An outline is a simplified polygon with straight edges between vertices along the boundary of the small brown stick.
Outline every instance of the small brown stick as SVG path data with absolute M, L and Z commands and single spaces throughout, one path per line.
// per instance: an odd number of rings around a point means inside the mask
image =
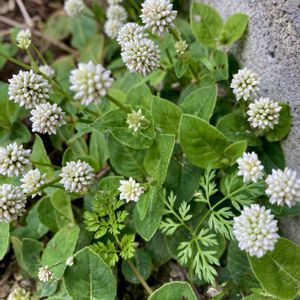
M 34 24 L 24 4 L 22 0 L 15 0 L 23 16 L 25 22 L 28 27 L 31 28 L 35 25 Z

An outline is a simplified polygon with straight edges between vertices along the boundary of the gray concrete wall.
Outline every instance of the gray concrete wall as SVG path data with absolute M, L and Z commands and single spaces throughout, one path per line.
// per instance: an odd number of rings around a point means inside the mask
M 242 66 L 246 66 L 256 72 L 261 76 L 261 88 L 260 95 L 288 103 L 292 107 L 293 123 L 291 131 L 287 138 L 283 143 L 288 165 L 292 168 L 297 170 L 300 177 L 300 68 L 300 0 L 201 0 L 197 1 L 211 5 L 216 8 L 224 19 L 235 12 L 245 12 L 250 18 L 250 22 L 248 28 L 248 32 L 243 40 L 234 45 L 233 50 L 237 56 Z M 281 227 L 285 236 L 300 244 L 300 217 L 286 219 L 281 221 Z

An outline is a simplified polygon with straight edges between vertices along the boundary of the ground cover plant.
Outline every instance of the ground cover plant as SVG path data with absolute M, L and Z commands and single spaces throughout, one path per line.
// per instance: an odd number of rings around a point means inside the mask
M 300 180 L 294 170 L 286 166 L 280 142 L 287 136 L 292 122 L 289 106 L 264 94 L 260 76 L 250 67 L 241 67 L 229 49 L 247 33 L 248 16 L 242 13 L 234 14 L 224 21 L 212 7 L 198 2 L 159 0 L 131 1 L 109 0 L 107 4 L 97 1 L 67 0 L 40 24 L 42 34 L 34 27 L 14 27 L 1 39 L 0 52 L 1 81 L 0 86 L 0 247 L 1 297 L 13 300 L 41 299 L 72 300 L 148 299 L 152 300 L 185 299 L 296 299 L 299 294 L 300 274 L 299 268 L 300 256 L 299 246 L 281 236 L 278 219 L 300 214 Z M 45 48 L 37 36 L 50 42 L 51 46 Z M 21 11 L 26 15 L 26 5 Z

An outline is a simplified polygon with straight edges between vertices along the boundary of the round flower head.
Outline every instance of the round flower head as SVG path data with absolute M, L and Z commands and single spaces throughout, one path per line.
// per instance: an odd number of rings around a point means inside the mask
M 252 127 L 260 129 L 273 129 L 275 125 L 279 123 L 280 112 L 281 108 L 277 102 L 273 101 L 268 98 L 260 98 L 259 100 L 255 100 L 255 102 L 250 104 L 247 113 L 249 116 L 248 120 L 250 123 Z
M 71 17 L 75 17 L 80 15 L 84 9 L 84 4 L 82 0 L 66 0 L 64 4 L 64 9 L 67 15 Z
M 272 174 L 268 175 L 266 179 L 267 186 L 266 193 L 270 198 L 270 203 L 275 204 L 282 206 L 285 204 L 289 207 L 292 207 L 300 201 L 300 180 L 297 176 L 297 172 L 287 168 L 283 171 L 279 169 L 277 170 L 272 169 Z
M 4 185 L 0 185 L 0 221 L 4 221 L 8 223 L 13 220 L 17 219 L 20 215 L 21 217 L 25 211 L 26 199 L 26 197 L 22 190 L 18 187 L 10 184 L 2 184 Z
M 46 133 L 50 135 L 52 134 L 56 134 L 57 133 L 57 129 L 66 123 L 64 119 L 65 114 L 59 106 L 55 103 L 56 104 L 51 104 L 47 102 L 48 103 L 43 103 L 36 106 L 31 112 L 32 117 L 30 119 L 32 122 L 32 132 Z
M 74 262 L 74 260 L 73 256 L 71 256 L 67 258 L 66 263 L 67 266 L 73 266 Z
M 108 7 L 106 15 L 107 19 L 112 20 L 116 20 L 122 23 L 125 22 L 128 16 L 126 11 L 125 8 L 120 5 L 116 5 L 111 5 Z
M 259 82 L 259 78 L 257 74 L 246 68 L 244 68 L 239 70 L 237 74 L 233 75 L 233 78 L 230 86 L 233 90 L 233 92 L 238 100 L 243 99 L 246 101 L 252 96 L 256 94 L 256 92 L 260 89 L 258 88 Z
M 237 174 L 240 176 L 243 176 L 243 181 L 246 182 L 253 181 L 251 182 L 256 182 L 263 177 L 263 171 L 264 167 L 263 166 L 258 158 L 257 154 L 255 152 L 249 153 L 245 152 L 241 158 L 237 159 L 238 168 L 239 170 Z
M 249 207 L 245 207 L 240 216 L 234 218 L 233 232 L 238 242 L 239 248 L 246 251 L 251 256 L 255 256 L 259 258 L 263 256 L 268 251 L 272 251 L 279 237 L 277 233 L 278 228 L 277 225 L 277 220 L 274 219 L 274 215 L 271 214 L 271 210 L 266 210 L 266 207 L 261 207 L 257 204 L 253 204 Z
M 136 202 L 138 201 L 140 196 L 144 193 L 144 189 L 140 186 L 140 184 L 136 182 L 133 178 L 130 177 L 129 180 L 120 180 L 120 185 L 118 189 L 119 192 L 120 190 L 120 198 L 121 200 L 125 200 L 127 202 L 133 201 Z
M 88 105 L 94 102 L 99 101 L 100 98 L 105 96 L 108 90 L 111 86 L 113 82 L 113 78 L 111 76 L 111 71 L 107 70 L 100 64 L 94 65 L 91 61 L 88 63 L 80 63 L 77 69 L 71 71 L 70 77 L 70 81 L 71 85 L 70 89 L 75 92 L 74 99 L 80 101 L 84 105 Z
M 82 193 L 87 191 L 89 186 L 93 183 L 95 175 L 94 174 L 93 169 L 88 163 L 79 161 L 78 159 L 77 163 L 76 161 L 67 162 L 65 167 L 62 168 L 61 173 L 59 176 L 62 177 L 60 183 L 64 185 L 64 187 L 67 191 L 79 193 Z
M 145 117 L 142 113 L 142 110 L 140 109 L 137 111 L 133 111 L 133 112 L 128 114 L 127 117 L 127 121 L 128 127 L 134 131 L 135 132 L 139 131 L 143 127 L 145 119 Z
M 51 78 L 54 77 L 55 73 L 55 70 L 51 67 L 48 65 L 40 65 L 39 67 L 39 71 L 47 76 Z
M 173 10 L 173 4 L 168 0 L 145 0 L 142 4 L 142 13 L 141 18 L 143 23 L 145 24 L 146 28 L 150 28 L 154 34 L 160 35 L 170 26 L 174 26 L 173 23 L 177 15 L 177 11 Z
M 30 193 L 39 188 L 43 185 L 45 184 L 46 174 L 41 174 L 39 170 L 37 169 L 33 170 L 29 170 L 28 172 L 24 174 L 22 180 L 21 178 L 22 185 L 21 183 L 21 187 L 25 193 Z M 42 195 L 42 191 L 40 191 L 32 195 L 32 199 L 33 198 L 38 195 Z
M 40 74 L 36 74 L 32 71 L 23 71 L 21 70 L 18 74 L 13 76 L 9 81 L 9 89 L 8 94 L 9 96 L 9 100 L 13 101 L 21 106 L 25 106 L 25 108 L 30 109 L 34 108 L 37 105 L 41 103 L 45 103 L 48 98 L 49 98 L 49 94 L 51 87 L 47 80 L 45 80 Z
M 175 46 L 176 52 L 179 57 L 183 56 L 185 53 L 188 47 L 188 45 L 186 41 L 185 40 L 181 40 L 177 42 L 176 41 Z
M 48 282 L 48 281 L 53 279 L 53 274 L 47 265 L 40 267 L 38 271 L 38 277 L 40 281 L 45 283 Z
M 126 43 L 123 48 L 121 54 L 123 61 L 128 69 L 132 73 L 138 73 L 145 76 L 146 74 L 159 68 L 160 64 L 160 51 L 158 47 L 152 40 L 145 38 L 141 39 L 135 39 Z
M 0 148 L 0 174 L 8 177 L 19 176 L 23 174 L 30 166 L 30 162 L 29 158 L 32 151 L 27 149 L 27 150 L 23 148 L 23 145 L 18 145 L 16 142 L 8 144 L 5 148 Z
M 31 41 L 31 33 L 29 29 L 25 29 L 27 30 L 22 30 L 18 33 L 16 38 L 17 44 L 17 46 L 21 49 L 28 49 L 30 47 Z
M 104 25 L 104 31 L 106 35 L 112 39 L 115 39 L 117 36 L 119 31 L 123 25 L 123 23 L 118 20 L 107 20 Z
M 122 49 L 126 43 L 131 41 L 135 39 L 141 39 L 145 36 L 144 31 L 144 27 L 141 26 L 136 23 L 132 22 L 128 23 L 126 23 L 126 24 L 122 26 L 118 33 L 117 40 L 117 42 L 121 45 Z
M 30 300 L 30 293 L 25 290 L 25 289 L 20 287 L 16 287 L 8 296 L 7 300 Z

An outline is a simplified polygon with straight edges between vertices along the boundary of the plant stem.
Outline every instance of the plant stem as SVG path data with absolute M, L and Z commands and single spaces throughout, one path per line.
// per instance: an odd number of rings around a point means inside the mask
M 46 183 L 40 187 L 30 193 L 27 193 L 26 196 L 29 197 L 39 192 L 40 191 L 41 191 L 50 186 L 51 186 L 61 180 L 60 179 L 58 176 L 57 178 L 56 178 L 51 181 L 47 183 Z
M 33 49 L 38 56 L 41 61 L 44 65 L 48 65 L 45 59 L 41 53 L 38 49 L 34 44 L 31 44 L 32 49 Z
M 180 41 L 181 39 L 181 33 L 177 30 L 179 29 L 175 28 L 170 27 L 170 29 L 169 27 L 170 31 L 174 37 L 176 41 Z
M 135 1 L 136 0 L 130 0 L 130 1 L 133 6 L 137 11 L 139 13 L 140 12 L 140 8 Z
M 1 56 L 7 60 L 27 70 L 31 70 L 32 69 L 31 66 L 28 65 L 20 61 L 5 54 L 0 52 L 0 56 Z
M 130 113 L 131 111 L 129 107 L 127 107 L 120 102 L 116 99 L 110 95 L 108 94 L 107 93 L 106 98 L 121 109 L 127 113 Z
M 100 114 L 94 111 L 87 107 L 83 107 L 82 109 L 91 114 L 97 117 L 100 117 Z

